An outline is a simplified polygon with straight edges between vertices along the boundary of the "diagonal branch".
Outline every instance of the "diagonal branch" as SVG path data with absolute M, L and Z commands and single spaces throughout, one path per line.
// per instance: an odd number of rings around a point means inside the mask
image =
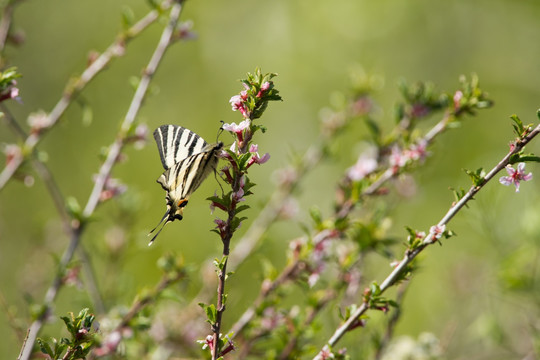
M 512 157 L 519 153 L 523 148 L 527 144 L 540 133 L 540 124 L 526 136 L 516 141 L 509 151 L 496 166 L 491 169 L 480 184 L 471 186 L 467 193 L 456 203 L 452 205 L 445 215 L 441 219 L 436 226 L 442 227 L 446 226 L 455 215 L 499 172 L 507 166 L 510 162 Z M 422 241 L 421 245 L 412 250 L 406 251 L 402 260 L 387 277 L 380 286 L 380 295 L 398 281 L 409 265 L 417 255 L 423 251 L 429 245 L 435 243 L 433 234 L 428 234 Z M 368 302 L 364 302 L 357 310 L 353 312 L 347 321 L 336 330 L 326 344 L 331 348 L 344 336 L 346 332 L 353 328 L 356 322 L 369 308 Z M 320 352 L 313 360 L 321 360 Z
M 74 82 L 69 82 L 65 89 L 61 98 L 55 106 L 47 116 L 47 121 L 48 127 L 43 129 L 39 132 L 33 133 L 28 136 L 24 142 L 23 151 L 15 155 L 11 161 L 5 167 L 0 174 L 0 192 L 22 164 L 25 159 L 25 154 L 30 154 L 36 146 L 42 139 L 43 135 L 56 125 L 61 117 L 77 95 L 115 58 L 124 54 L 126 44 L 159 18 L 162 12 L 170 7 L 171 1 L 168 0 L 163 2 L 160 8 L 149 12 L 146 16 L 120 35 L 98 58 L 94 60 Z
M 99 202 L 99 197 L 118 157 L 125 144 L 128 131 L 132 126 L 143 101 L 151 80 L 166 50 L 171 43 L 182 8 L 182 1 L 178 1 L 174 5 L 171 10 L 168 24 L 162 34 L 159 42 L 144 72 L 126 115 L 122 123 L 120 131 L 115 141 L 110 148 L 107 158 L 101 167 L 92 192 L 83 211 L 83 218 L 86 219 L 92 215 Z M 26 360 L 30 358 L 33 346 L 39 332 L 46 318 L 51 310 L 51 306 L 62 284 L 61 270 L 53 281 L 45 296 L 44 303 L 44 308 L 41 314 L 32 324 L 26 340 L 19 356 L 19 359 Z M 80 242 L 82 231 L 84 227 L 84 222 L 73 222 L 72 226 L 73 230 L 69 245 L 64 253 L 60 262 L 59 269 L 64 269 L 71 260 Z

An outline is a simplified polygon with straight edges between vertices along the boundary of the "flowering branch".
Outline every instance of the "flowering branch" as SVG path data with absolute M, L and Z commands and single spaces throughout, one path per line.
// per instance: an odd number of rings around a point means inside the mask
M 164 30 L 160 40 L 146 68 L 139 84 L 115 142 L 111 146 L 106 159 L 101 167 L 93 189 L 83 212 L 73 214 L 77 220 L 72 222 L 72 233 L 69 244 L 60 261 L 59 268 L 64 269 L 71 260 L 79 244 L 85 222 L 93 213 L 99 202 L 108 180 L 113 167 L 116 162 L 121 151 L 129 138 L 129 134 L 148 88 L 150 82 L 166 50 L 170 44 L 182 9 L 182 2 L 176 2 L 171 10 L 168 24 Z M 51 310 L 51 306 L 62 284 L 62 276 L 57 274 L 46 294 L 40 315 L 32 324 L 26 340 L 21 351 L 20 359 L 26 360 L 30 358 L 32 348 L 38 333 L 42 326 L 45 319 Z M 68 102 L 62 106 L 65 110 L 73 92 L 68 97 L 64 97 L 59 104 L 63 102 Z M 33 145 L 28 149 L 33 149 L 39 137 L 32 139 Z M 110 55 L 102 60 L 108 62 L 112 56 L 113 50 Z M 89 80 L 93 75 L 88 74 Z M 27 140 L 31 139 L 33 135 L 30 135 Z M 88 81 L 80 83 L 86 84 Z M 60 270 L 59 274 L 64 273 Z M 0 189 L 2 184 L 0 180 Z
M 155 9 L 151 11 L 143 18 L 138 22 L 120 34 L 117 38 L 100 56 L 93 60 L 83 72 L 80 77 L 70 81 L 66 87 L 61 98 L 52 110 L 40 124 L 40 126 L 32 128 L 21 149 L 14 151 L 12 156 L 8 160 L 5 167 L 0 174 L 0 191 L 4 188 L 7 183 L 19 168 L 25 159 L 40 142 L 44 134 L 57 124 L 59 120 L 75 97 L 115 58 L 124 55 L 127 43 L 138 35 L 159 18 L 162 12 L 170 8 L 172 0 L 165 0 Z
M 254 124 L 253 121 L 261 116 L 266 108 L 269 101 L 281 100 L 271 80 L 276 74 L 262 74 L 258 68 L 254 74 L 248 74 L 247 80 L 241 80 L 244 88 L 239 95 L 233 96 L 230 101 L 233 111 L 240 111 L 244 120 L 238 124 L 224 124 L 222 128 L 232 134 L 236 140 L 230 148 L 224 152 L 223 157 L 229 164 L 221 170 L 220 174 L 223 180 L 231 186 L 231 191 L 221 196 L 214 196 L 209 198 L 213 209 L 218 208 L 226 213 L 226 220 L 218 219 L 214 220 L 217 226 L 213 231 L 220 236 L 223 246 L 222 259 L 214 261 L 218 277 L 217 306 L 201 304 L 207 315 L 212 329 L 211 341 L 206 341 L 205 345 L 210 349 L 213 360 L 215 360 L 235 348 L 227 338 L 222 338 L 220 332 L 222 324 L 222 317 L 226 305 L 225 282 L 228 276 L 227 269 L 227 264 L 230 251 L 230 242 L 233 235 L 245 218 L 237 216 L 240 212 L 250 208 L 246 205 L 239 205 L 245 200 L 245 196 L 252 194 L 250 190 L 254 185 L 249 179 L 247 174 L 250 167 L 255 164 L 263 164 L 270 158 L 269 154 L 259 155 L 257 145 L 251 142 L 254 134 L 259 130 L 266 131 L 263 126 Z
M 179 262 L 176 258 L 170 255 L 167 255 L 159 259 L 158 264 L 164 273 L 161 279 L 152 291 L 146 292 L 135 300 L 131 307 L 112 331 L 105 335 L 99 346 L 90 354 L 89 359 L 98 358 L 113 354 L 117 349 L 120 344 L 123 337 L 130 333 L 130 324 L 134 318 L 150 305 L 156 302 L 166 289 L 187 277 L 186 269 L 183 264 Z
M 331 348 L 350 330 L 354 328 L 354 326 L 365 312 L 371 308 L 373 302 L 391 286 L 404 279 L 410 271 L 409 266 L 415 257 L 425 249 L 426 247 L 439 241 L 442 236 L 448 237 L 453 234 L 446 230 L 446 226 L 453 217 L 499 172 L 507 166 L 520 160 L 524 146 L 540 133 L 540 124 L 533 129 L 531 126 L 527 127 L 520 137 L 511 144 L 510 150 L 495 167 L 484 176 L 479 176 L 473 183 L 469 190 L 455 203 L 450 208 L 437 224 L 432 227 L 427 235 L 419 236 L 409 236 L 408 242 L 409 246 L 405 252 L 404 257 L 387 277 L 380 286 L 375 286 L 365 293 L 363 303 L 348 317 L 347 321 L 336 330 L 325 346 Z M 320 352 L 314 359 L 319 360 L 323 358 Z
M 312 214 L 317 226 L 308 243 L 308 238 L 303 238 L 290 245 L 293 250 L 293 256 L 289 264 L 274 281 L 266 280 L 257 299 L 244 313 L 231 329 L 231 333 L 235 336 L 239 335 L 253 318 L 257 314 L 262 311 L 260 307 L 264 304 L 270 294 L 286 282 L 297 279 L 303 275 L 308 275 L 308 281 L 311 287 L 316 282 L 323 269 L 327 257 L 328 247 L 332 239 L 338 239 L 345 236 L 346 232 L 352 228 L 353 224 L 347 219 L 356 206 L 361 203 L 366 197 L 384 193 L 380 191 L 384 184 L 427 156 L 427 147 L 437 136 L 447 129 L 448 124 L 455 121 L 463 115 L 472 112 L 479 102 L 483 106 L 489 103 L 484 94 L 478 89 L 478 80 L 474 77 L 471 83 L 467 83 L 462 79 L 463 89 L 457 92 L 466 94 L 467 98 L 462 97 L 463 103 L 450 105 L 442 119 L 423 137 L 410 142 L 403 150 L 399 150 L 394 139 L 389 143 L 382 147 L 381 154 L 385 153 L 384 147 L 393 149 L 391 154 L 386 155 L 386 161 L 381 155 L 378 160 L 361 155 L 358 162 L 347 171 L 340 183 L 342 184 L 338 192 L 333 216 L 326 220 L 319 219 L 319 215 Z M 405 113 L 393 133 L 410 131 L 413 115 Z M 356 262 L 343 267 L 338 278 L 347 279 L 350 275 Z M 429 108 L 440 109 L 440 102 L 423 104 L 424 111 L 423 116 L 427 116 Z M 361 103 L 365 113 L 366 98 L 362 97 L 352 102 L 353 104 Z M 338 116 L 339 121 L 334 117 L 333 125 L 326 128 L 332 128 L 342 123 L 342 117 Z M 387 169 L 379 168 L 379 163 L 386 163 Z M 345 286 L 350 285 L 350 280 L 341 283 Z M 413 109 L 419 109 L 416 105 Z

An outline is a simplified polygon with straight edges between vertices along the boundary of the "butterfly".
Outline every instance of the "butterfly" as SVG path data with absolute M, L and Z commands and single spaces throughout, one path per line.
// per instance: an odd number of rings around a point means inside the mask
M 183 127 L 175 125 L 161 125 L 153 133 L 165 172 L 156 180 L 167 193 L 166 198 L 167 210 L 158 224 L 148 235 L 152 234 L 163 222 L 161 227 L 149 243 L 150 246 L 166 224 L 175 220 L 182 220 L 184 208 L 187 204 L 190 196 L 200 185 L 210 173 L 216 169 L 218 162 L 218 155 L 223 147 L 223 143 L 208 144 L 204 139 L 195 133 Z

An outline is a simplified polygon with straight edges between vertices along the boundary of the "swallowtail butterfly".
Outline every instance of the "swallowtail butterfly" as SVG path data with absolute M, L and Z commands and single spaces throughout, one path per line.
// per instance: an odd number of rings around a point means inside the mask
M 148 234 L 150 235 L 163 223 L 161 227 L 149 243 L 150 246 L 166 224 L 175 220 L 183 220 L 183 208 L 187 205 L 189 197 L 200 185 L 210 172 L 216 169 L 218 161 L 217 153 L 223 148 L 223 143 L 209 144 L 197 134 L 183 127 L 174 125 L 162 125 L 153 132 L 154 136 L 165 172 L 156 180 L 167 193 L 166 198 L 167 210 L 157 226 Z

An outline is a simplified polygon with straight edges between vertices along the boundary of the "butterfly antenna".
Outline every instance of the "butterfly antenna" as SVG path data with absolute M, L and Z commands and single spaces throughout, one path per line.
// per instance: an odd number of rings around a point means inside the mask
M 220 120 L 221 125 L 219 129 L 218 128 L 218 132 L 216 138 L 216 144 L 218 141 L 220 136 L 224 129 L 223 130 L 223 125 L 226 123 L 222 120 Z

